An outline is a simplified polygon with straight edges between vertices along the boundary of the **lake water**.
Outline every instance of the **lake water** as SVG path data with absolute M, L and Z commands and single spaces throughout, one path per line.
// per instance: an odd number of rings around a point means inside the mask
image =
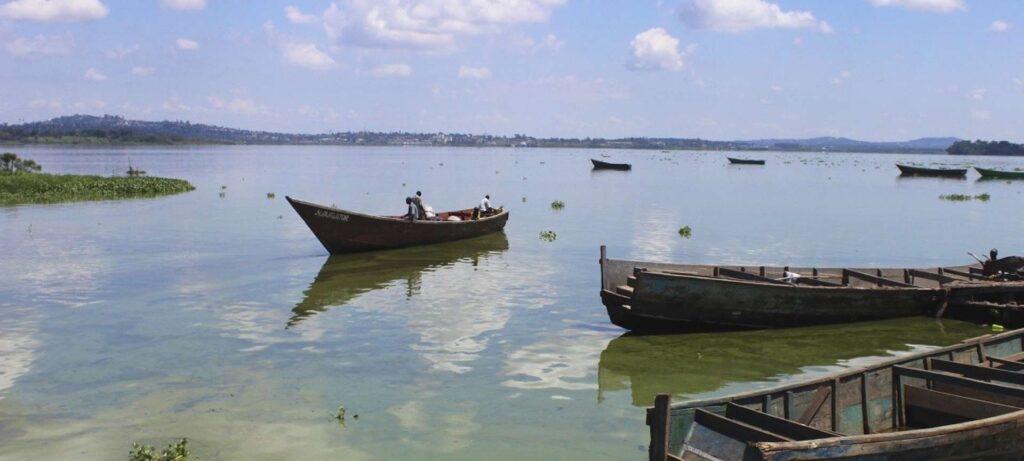
M 187 436 L 193 453 L 204 460 L 358 459 L 645 459 L 648 436 L 643 409 L 660 392 L 703 397 L 770 385 L 984 334 L 982 326 L 926 318 L 782 331 L 631 337 L 609 324 L 599 298 L 598 247 L 607 243 L 610 257 L 680 262 L 836 266 L 929 266 L 971 262 L 965 251 L 1021 253 L 1024 214 L 1020 214 L 1024 182 L 930 179 L 899 179 L 894 162 L 1024 168 L 1024 159 L 868 154 L 746 153 L 769 161 L 764 167 L 729 167 L 723 153 L 406 147 L 215 147 L 105 149 L 7 148 L 43 164 L 45 171 L 112 174 L 133 165 L 154 175 L 187 178 L 198 190 L 169 198 L 0 208 L 0 460 L 53 459 L 102 460 L 126 458 L 132 442 L 163 445 Z M 284 195 L 369 213 L 402 214 L 405 197 L 418 189 L 437 210 L 472 207 L 485 193 L 512 212 L 505 233 L 454 244 L 331 258 L 285 201 Z M 589 157 L 633 163 L 632 172 L 593 172 Z M 991 201 L 950 202 L 937 198 L 943 194 L 991 194 Z M 347 408 L 344 426 L 333 418 L 340 404 Z M 537 237 L 549 229 L 558 235 L 551 243 Z M 677 234 L 683 225 L 692 227 L 692 239 Z M 561 211 L 549 207 L 555 199 L 566 203 Z

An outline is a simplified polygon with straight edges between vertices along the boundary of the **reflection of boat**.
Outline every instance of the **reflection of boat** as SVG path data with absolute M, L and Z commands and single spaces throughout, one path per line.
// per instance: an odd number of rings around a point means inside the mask
M 793 375 L 820 372 L 823 368 L 841 363 L 857 363 L 861 357 L 882 357 L 899 352 L 916 350 L 923 345 L 945 345 L 976 335 L 980 328 L 976 324 L 954 321 L 937 322 L 933 319 L 921 317 L 846 324 L 786 329 L 689 334 L 685 335 L 638 335 L 629 333 L 611 340 L 601 354 L 598 371 L 599 401 L 610 392 L 629 390 L 634 406 L 650 406 L 657 394 L 667 393 L 679 397 L 713 393 L 727 386 L 754 386 Z
M 650 460 L 707 459 L 811 460 L 816 459 L 876 460 L 883 459 L 919 460 L 1020 459 L 1024 456 L 1024 370 L 1024 329 L 995 336 L 983 336 L 953 346 L 894 359 L 872 366 L 844 371 L 788 385 L 731 395 L 726 397 L 671 405 L 670 395 L 659 395 L 648 415 L 651 437 Z
M 742 165 L 765 165 L 766 161 L 762 159 L 743 159 L 730 157 L 726 157 L 731 164 Z
M 324 263 L 315 279 L 305 291 L 303 298 L 292 310 L 293 314 L 287 325 L 292 326 L 306 318 L 324 311 L 333 306 L 344 305 L 360 294 L 388 286 L 397 281 L 406 280 L 411 287 L 417 285 L 420 275 L 424 272 L 459 263 L 477 264 L 480 259 L 507 250 L 509 245 L 505 234 L 499 232 L 477 238 L 424 247 L 418 247 L 378 252 L 331 256 Z
M 966 176 L 967 169 L 928 168 L 899 164 L 895 164 L 903 176 L 925 176 L 961 178 Z
M 983 179 L 1024 179 L 1024 171 L 1009 171 L 997 170 L 974 167 Z
M 508 211 L 502 210 L 496 215 L 471 220 L 474 210 L 470 209 L 437 213 L 438 220 L 425 220 L 411 221 L 395 216 L 374 216 L 315 204 L 285 197 L 315 235 L 331 254 L 347 253 L 424 245 L 465 239 L 500 231 L 504 228 L 509 216 Z M 459 220 L 448 220 L 455 217 Z
M 631 164 L 623 163 L 616 163 L 606 162 L 594 159 L 591 159 L 593 165 L 593 169 L 601 169 L 624 170 L 631 170 Z
M 612 323 L 629 330 L 670 331 L 721 329 L 778 328 L 875 320 L 946 312 L 946 308 L 984 310 L 988 307 L 1016 311 L 1015 297 L 1024 294 L 1024 282 L 1004 282 L 985 278 L 977 266 L 963 266 L 928 269 L 848 269 L 842 268 L 738 267 L 668 264 L 607 259 L 603 245 L 601 255 L 601 297 Z

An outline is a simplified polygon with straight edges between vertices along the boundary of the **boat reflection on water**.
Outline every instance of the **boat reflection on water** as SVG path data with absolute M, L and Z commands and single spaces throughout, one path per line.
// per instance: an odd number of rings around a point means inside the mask
M 510 246 L 503 231 L 475 238 L 440 244 L 374 252 L 337 255 L 330 256 L 324 263 L 315 279 L 304 292 L 303 298 L 292 310 L 293 314 L 286 327 L 292 327 L 307 318 L 325 311 L 329 308 L 346 304 L 358 295 L 392 285 L 398 281 L 406 281 L 407 297 L 412 297 L 418 288 L 420 276 L 424 273 L 455 264 L 466 263 L 475 266 L 484 258 L 506 251 Z
M 633 406 L 646 407 L 653 405 L 654 397 L 660 393 L 672 394 L 674 398 L 707 397 L 788 382 L 834 371 L 841 367 L 860 367 L 875 362 L 880 357 L 923 351 L 930 346 L 944 346 L 987 333 L 984 328 L 971 323 L 920 317 L 828 326 L 770 330 L 670 335 L 624 335 L 610 341 L 600 356 L 598 375 L 598 401 L 603 401 L 607 392 L 631 390 Z

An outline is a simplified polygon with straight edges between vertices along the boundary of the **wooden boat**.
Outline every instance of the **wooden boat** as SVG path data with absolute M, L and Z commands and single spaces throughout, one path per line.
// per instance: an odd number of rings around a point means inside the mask
M 346 305 L 360 295 L 398 283 L 410 286 L 419 285 L 421 274 L 441 268 L 462 263 L 477 265 L 479 261 L 508 250 L 509 245 L 505 233 L 498 232 L 471 239 L 434 245 L 354 254 L 334 255 L 327 258 L 313 281 L 303 293 L 303 297 L 292 309 L 293 314 L 285 327 L 291 327 L 306 319 L 334 307 Z
M 498 214 L 473 220 L 473 208 L 437 213 L 437 220 L 424 220 L 410 221 L 399 216 L 376 216 L 320 205 L 286 197 L 288 201 L 318 239 L 331 254 L 339 254 L 423 245 L 466 239 L 503 230 L 510 212 L 500 209 Z M 459 221 L 450 221 L 449 217 L 459 217 Z
M 901 175 L 906 176 L 924 176 L 941 177 L 960 178 L 965 177 L 967 173 L 967 169 L 928 168 L 900 164 L 896 164 L 897 168 L 901 171 Z
M 1018 460 L 1024 457 L 1024 349 L 1024 329 L 996 335 L 976 338 L 953 346 L 897 358 L 873 366 L 849 370 L 798 383 L 711 399 L 672 404 L 670 395 L 657 395 L 654 407 L 646 410 L 651 439 L 648 458 L 653 461 L 686 460 L 818 460 L 823 459 L 870 460 Z
M 593 169 L 629 170 L 631 170 L 631 164 L 623 163 L 616 163 L 606 162 L 594 159 L 591 159 L 593 165 Z
M 731 164 L 740 165 L 765 165 L 765 160 L 761 159 L 743 159 L 730 157 L 726 157 Z
M 1024 171 L 1009 171 L 997 170 L 974 167 L 975 170 L 980 174 L 982 179 L 1024 179 Z
M 869 269 L 770 267 L 737 267 L 669 264 L 606 259 L 606 248 L 601 246 L 601 297 L 612 323 L 633 331 L 692 331 L 776 328 L 876 320 L 921 315 L 943 315 L 949 309 L 982 315 L 986 308 L 1001 309 L 1016 320 L 1020 317 L 1016 302 L 1024 299 L 1024 282 L 1003 282 L 985 276 L 978 265 L 923 269 Z

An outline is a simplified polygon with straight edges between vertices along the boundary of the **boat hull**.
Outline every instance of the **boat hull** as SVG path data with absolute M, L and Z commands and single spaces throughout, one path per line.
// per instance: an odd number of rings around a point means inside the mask
M 593 165 L 593 169 L 599 169 L 618 170 L 623 171 L 627 170 L 631 170 L 631 164 L 619 163 L 612 163 L 600 161 L 601 160 L 591 159 Z
M 953 169 L 931 168 L 916 167 L 907 165 L 897 164 L 897 168 L 901 171 L 901 175 L 908 176 L 928 176 L 937 177 L 960 178 L 966 177 L 967 169 Z
M 765 160 L 743 159 L 734 158 L 730 157 L 726 157 L 731 164 L 738 165 L 765 165 Z
M 331 254 L 341 254 L 425 245 L 467 239 L 503 230 L 509 216 L 509 211 L 502 211 L 496 215 L 475 220 L 451 221 L 411 221 L 394 217 L 378 217 L 315 204 L 286 197 L 288 201 L 318 239 Z M 458 212 L 449 212 L 465 214 L 473 210 L 462 210 Z
M 1024 171 L 1008 171 L 994 170 L 975 167 L 975 170 L 981 175 L 982 179 L 1024 179 Z

